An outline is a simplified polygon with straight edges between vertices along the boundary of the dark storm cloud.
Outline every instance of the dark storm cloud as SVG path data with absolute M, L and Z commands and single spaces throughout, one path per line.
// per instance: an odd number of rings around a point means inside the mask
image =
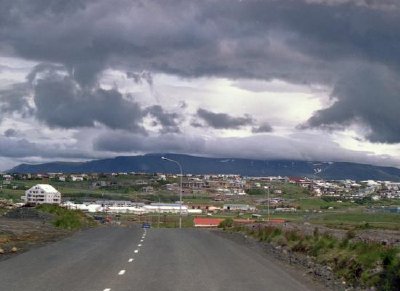
M 253 133 L 265 133 L 272 132 L 273 130 L 272 126 L 268 123 L 264 123 L 256 127 L 253 127 L 252 130 Z
M 122 118 L 107 116 L 106 107 L 110 98 L 117 100 L 117 106 L 128 105 L 116 90 L 110 91 L 95 89 L 99 72 L 109 67 L 136 72 L 163 72 L 186 76 L 219 76 L 227 78 L 281 79 L 295 83 L 318 83 L 334 87 L 332 95 L 339 100 L 329 109 L 319 111 L 309 122 L 309 126 L 341 126 L 360 121 L 372 131 L 365 137 L 372 141 L 398 142 L 396 113 L 400 108 L 398 103 L 393 96 L 391 79 L 386 79 L 375 73 L 369 77 L 389 94 L 380 94 L 379 99 L 390 110 L 382 111 L 378 105 L 371 108 L 358 108 L 357 100 L 364 104 L 371 102 L 370 94 L 358 94 L 362 92 L 369 93 L 370 84 L 356 75 L 348 75 L 348 80 L 343 81 L 343 71 L 365 63 L 371 71 L 377 72 L 384 66 L 392 79 L 398 79 L 400 70 L 400 25 L 400 10 L 397 1 L 336 0 L 196 1 L 171 0 L 167 1 L 60 1 L 50 0 L 36 1 L 0 1 L 0 49 L 27 59 L 63 65 L 81 88 L 75 92 L 68 84 L 41 82 L 38 101 L 50 99 L 50 92 L 57 89 L 68 97 L 66 102 L 61 101 L 61 107 L 80 105 L 76 114 L 70 112 L 70 117 L 77 118 L 79 125 L 91 126 L 96 120 L 114 129 L 128 115 L 121 107 Z M 50 115 L 47 108 L 39 116 L 43 120 L 69 126 L 68 117 Z M 91 104 L 84 96 L 105 104 L 93 108 L 100 111 L 79 118 L 78 114 L 86 114 Z M 136 117 L 131 117 L 122 126 L 135 131 Z M 224 123 L 224 117 L 220 115 L 217 127 Z M 356 97 L 352 97 L 355 82 L 357 85 Z M 140 81 L 144 76 L 132 76 Z M 129 103 L 134 113 L 138 109 Z M 216 118 L 206 115 L 209 120 Z M 103 119 L 99 114 L 106 114 Z
M 138 133 L 147 134 L 142 124 L 144 117 L 149 115 L 156 120 L 156 124 L 161 126 L 161 133 L 180 132 L 179 125 L 180 115 L 173 112 L 166 112 L 160 104 L 144 108 L 140 103 L 134 101 L 132 96 L 123 94 L 116 89 L 105 90 L 97 86 L 82 86 L 74 80 L 72 72 L 68 72 L 64 66 L 42 63 L 33 68 L 26 78 L 26 82 L 15 84 L 9 89 L 0 91 L 0 111 L 6 114 L 12 114 L 13 112 L 33 114 L 39 120 L 52 127 L 68 128 L 93 127 L 98 123 L 113 129 L 122 129 Z M 29 95 L 33 95 L 34 108 L 29 107 L 27 98 Z
M 252 125 L 253 123 L 253 119 L 247 115 L 243 117 L 233 117 L 228 114 L 224 113 L 216 113 L 200 108 L 197 111 L 197 116 L 203 120 L 204 120 L 207 125 L 216 129 L 237 129 L 243 126 Z M 192 123 L 196 127 L 197 123 Z
M 66 128 L 86 127 L 90 127 L 94 126 L 96 122 L 103 124 L 112 129 L 124 129 L 136 132 L 143 132 L 144 130 L 139 124 L 142 118 L 143 114 L 139 104 L 135 102 L 126 100 L 121 93 L 114 89 L 106 90 L 99 88 L 88 90 L 80 88 L 74 81 L 67 77 L 39 79 L 34 88 L 35 95 L 34 99 L 36 106 L 36 117 L 40 120 L 45 122 L 50 126 L 54 126 Z
M 338 81 L 332 94 L 332 98 L 337 99 L 335 103 L 329 108 L 317 111 L 308 121 L 305 127 L 326 127 L 345 126 L 349 124 L 353 121 L 357 121 L 369 127 L 370 131 L 366 136 L 371 142 L 400 143 L 400 123 L 398 118 L 400 110 L 400 79 L 398 75 L 383 67 L 379 68 L 375 67 L 373 69 L 363 66 L 357 69 L 345 72 L 342 79 Z
M 274 1 L 167 1 L 123 1 L 113 2 L 103 1 L 82 1 L 76 5 L 57 5 L 55 1 L 16 1 L 15 5 L 7 4 L 4 14 L 17 14 L 6 18 L 0 36 L 4 43 L 12 47 L 17 54 L 27 58 L 64 64 L 75 73 L 77 80 L 82 84 L 92 84 L 96 79 L 96 75 L 107 66 L 116 66 L 132 68 L 136 71 L 150 70 L 168 72 L 186 76 L 219 75 L 231 77 L 268 78 L 282 78 L 300 82 L 307 82 L 333 78 L 326 62 L 348 58 L 369 59 L 392 63 L 387 57 L 399 36 L 397 25 L 399 18 L 397 9 L 388 12 L 348 2 L 341 5 L 329 5 L 288 0 Z M 185 11 L 178 17 L 176 11 Z

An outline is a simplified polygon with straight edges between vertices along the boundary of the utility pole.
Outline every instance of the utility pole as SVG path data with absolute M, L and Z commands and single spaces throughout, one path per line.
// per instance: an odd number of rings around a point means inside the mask
M 180 203 L 179 210 L 179 228 L 182 228 L 182 193 L 183 191 L 182 186 L 182 182 L 183 174 L 182 167 L 180 163 L 176 161 L 165 157 L 161 157 L 162 160 L 164 160 L 176 163 L 178 166 L 180 170 L 180 198 L 179 205 Z

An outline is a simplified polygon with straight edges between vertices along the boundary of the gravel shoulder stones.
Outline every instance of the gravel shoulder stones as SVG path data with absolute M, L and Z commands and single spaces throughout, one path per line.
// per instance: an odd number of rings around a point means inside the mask
M 276 246 L 270 243 L 265 242 L 261 242 L 250 236 L 237 232 L 232 232 L 219 230 L 215 230 L 214 234 L 233 240 L 238 243 L 247 245 L 249 247 L 259 251 L 261 250 L 264 254 L 275 259 L 277 263 L 285 265 L 288 270 L 292 270 L 294 273 L 301 274 L 306 280 L 310 280 L 315 284 L 319 284 L 322 290 L 364 290 L 345 285 L 347 284 L 335 276 L 330 267 L 316 263 L 311 257 L 300 253 L 293 252 L 286 247 Z

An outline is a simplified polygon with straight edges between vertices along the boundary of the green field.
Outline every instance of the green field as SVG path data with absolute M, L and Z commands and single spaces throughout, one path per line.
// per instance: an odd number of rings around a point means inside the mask
M 311 218 L 310 221 L 315 224 L 323 224 L 330 227 L 346 228 L 351 227 L 380 228 L 389 229 L 400 230 L 400 214 L 390 213 L 370 213 L 362 211 L 355 211 L 351 212 L 328 213 L 324 214 Z

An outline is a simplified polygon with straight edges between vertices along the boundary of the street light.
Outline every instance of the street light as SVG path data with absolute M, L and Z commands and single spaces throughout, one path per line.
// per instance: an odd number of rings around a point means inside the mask
M 175 163 L 179 166 L 180 172 L 180 199 L 179 216 L 179 228 L 182 228 L 182 180 L 183 174 L 182 167 L 180 163 L 176 161 L 165 157 L 161 157 L 161 159 L 167 161 Z

